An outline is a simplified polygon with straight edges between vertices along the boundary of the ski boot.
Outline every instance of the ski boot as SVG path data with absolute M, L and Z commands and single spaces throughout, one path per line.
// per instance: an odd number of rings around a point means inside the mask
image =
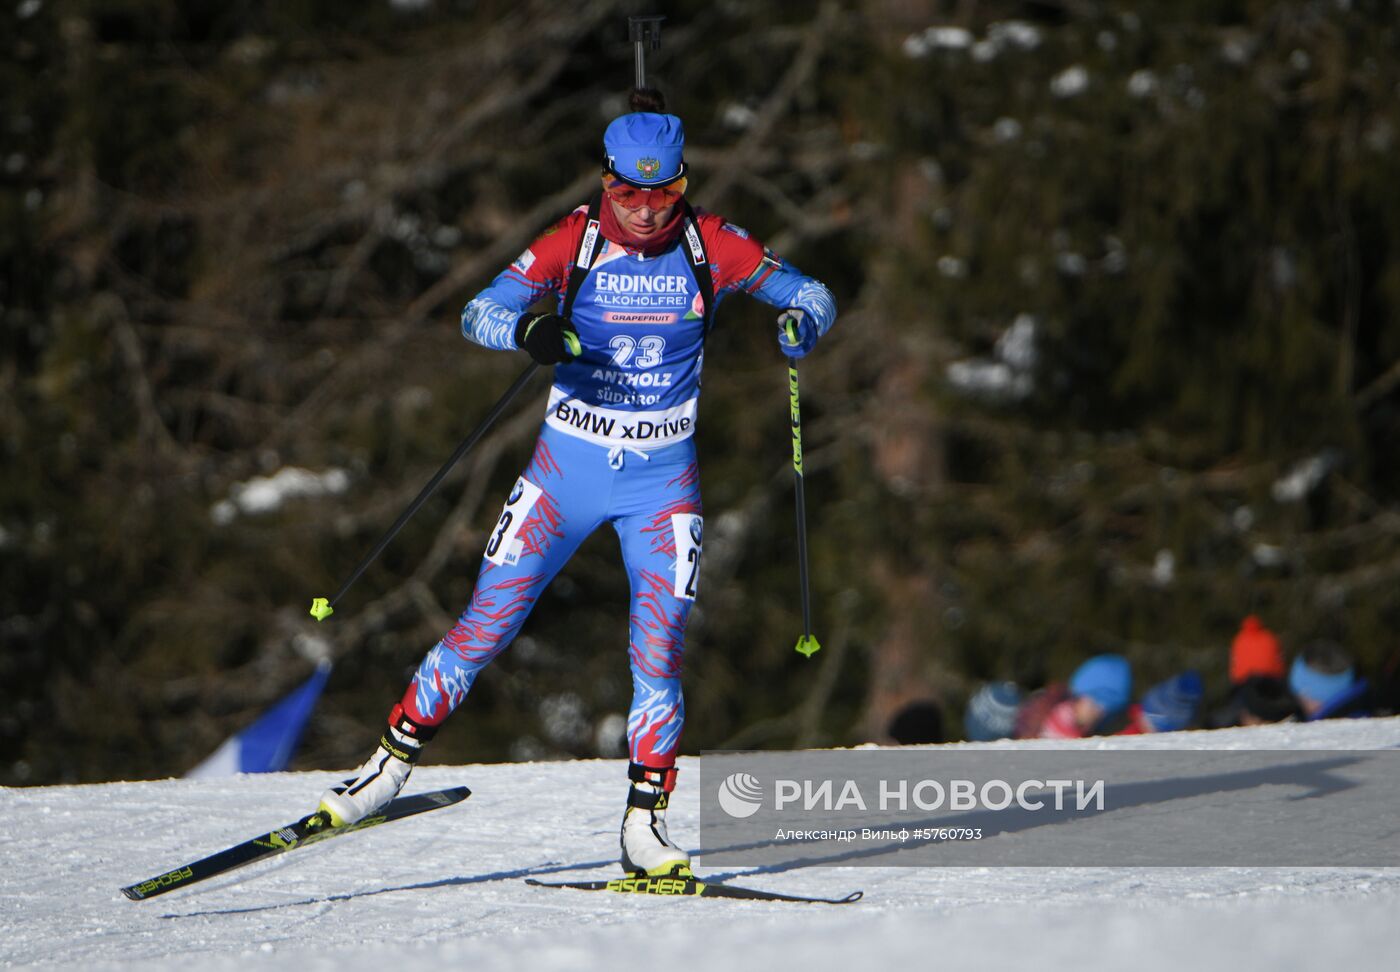
M 660 770 L 632 762 L 629 766 L 629 778 L 632 782 L 620 834 L 622 869 L 631 874 L 655 877 L 668 876 L 691 877 L 689 854 L 669 840 L 665 816 L 670 791 L 674 786 L 676 770 L 673 766 Z
M 404 714 L 401 705 L 396 704 L 390 715 L 389 724 L 376 750 L 355 776 L 325 791 L 321 796 L 318 813 L 324 817 L 330 826 L 339 827 L 357 823 L 380 809 L 397 796 L 418 760 L 423 746 L 436 733 L 436 727 L 419 725 Z

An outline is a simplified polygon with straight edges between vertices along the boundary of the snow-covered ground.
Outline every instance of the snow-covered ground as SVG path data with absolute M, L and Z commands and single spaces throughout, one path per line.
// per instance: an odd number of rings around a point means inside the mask
M 1376 969 L 1388 967 L 1400 950 L 1400 868 L 812 868 L 730 877 L 753 886 L 828 897 L 863 887 L 864 900 L 842 907 L 693 899 L 660 899 L 530 888 L 522 878 L 569 879 L 613 875 L 625 766 L 616 760 L 420 768 L 410 791 L 466 784 L 475 792 L 464 804 L 308 848 L 148 902 L 127 902 L 117 889 L 300 816 L 334 774 L 282 774 L 207 781 L 182 780 L 0 790 L 0 965 L 33 966 L 316 970 L 462 968 L 474 970 L 669 967 L 820 970 L 865 968 L 1199 970 Z M 1400 747 L 1400 718 L 1056 743 L 1055 748 L 1280 749 L 1362 750 Z M 686 760 L 671 818 L 673 836 L 692 844 L 699 834 L 695 760 Z M 1376 813 L 1400 818 L 1400 806 L 1377 806 Z

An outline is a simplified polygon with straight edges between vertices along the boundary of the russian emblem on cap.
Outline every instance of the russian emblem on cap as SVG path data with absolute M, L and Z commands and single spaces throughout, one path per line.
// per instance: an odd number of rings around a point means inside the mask
M 655 158 L 638 158 L 636 165 L 637 169 L 644 179 L 654 179 L 660 170 L 661 164 L 659 160 Z

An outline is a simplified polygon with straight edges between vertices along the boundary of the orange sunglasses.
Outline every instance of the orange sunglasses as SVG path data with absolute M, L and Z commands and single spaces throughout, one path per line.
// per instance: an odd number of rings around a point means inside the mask
M 635 210 L 645 207 L 657 212 L 675 205 L 682 199 L 687 187 L 687 179 L 683 177 L 660 187 L 645 190 L 619 181 L 612 181 L 607 187 L 607 193 L 611 199 L 628 210 Z

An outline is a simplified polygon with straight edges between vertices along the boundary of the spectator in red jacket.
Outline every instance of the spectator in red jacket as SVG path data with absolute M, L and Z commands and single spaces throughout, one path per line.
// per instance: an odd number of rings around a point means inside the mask
M 1071 677 L 1068 690 L 1069 696 L 1050 710 L 1039 730 L 1039 738 L 1079 738 L 1093 734 L 1109 721 L 1125 711 L 1131 698 L 1131 669 L 1127 659 L 1115 654 L 1101 654 L 1091 658 L 1079 666 Z

